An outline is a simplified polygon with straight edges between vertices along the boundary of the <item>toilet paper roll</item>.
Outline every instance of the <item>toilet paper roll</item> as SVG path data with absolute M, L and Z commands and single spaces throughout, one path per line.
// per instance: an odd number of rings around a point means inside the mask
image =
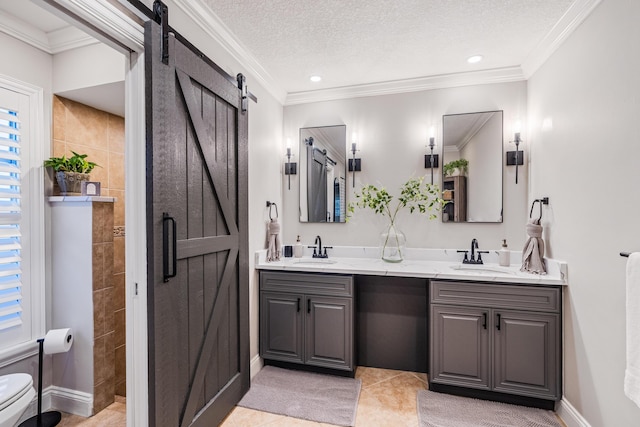
M 47 332 L 44 339 L 43 348 L 45 354 L 55 354 L 69 351 L 73 343 L 73 332 L 71 328 L 63 328 L 61 329 L 53 329 Z

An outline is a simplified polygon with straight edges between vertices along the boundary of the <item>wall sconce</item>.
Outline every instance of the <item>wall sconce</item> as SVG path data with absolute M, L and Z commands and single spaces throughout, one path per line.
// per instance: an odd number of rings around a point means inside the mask
M 285 168 L 284 172 L 288 177 L 288 189 L 290 190 L 291 175 L 297 175 L 297 163 L 291 161 L 292 154 L 291 153 L 291 139 L 287 137 L 287 144 L 286 151 L 287 161 L 285 164 Z
M 431 185 L 433 182 L 434 168 L 439 168 L 439 155 L 433 153 L 436 147 L 435 138 L 435 128 L 432 126 L 430 129 L 430 135 L 428 140 L 429 142 L 427 146 L 430 150 L 430 154 L 425 154 L 424 158 L 425 164 L 425 168 L 431 169 Z
M 348 170 L 353 173 L 353 183 L 352 185 L 355 189 L 355 172 L 361 171 L 361 158 L 356 158 L 357 146 L 357 134 L 354 132 L 352 136 L 351 152 L 353 157 L 349 159 Z
M 518 166 L 524 164 L 523 155 L 523 151 L 519 150 L 519 146 L 522 141 L 520 135 L 519 122 L 514 127 L 514 140 L 509 142 L 515 143 L 516 147 L 515 151 L 507 151 L 506 165 L 511 166 L 516 165 L 516 172 L 515 183 L 518 184 Z

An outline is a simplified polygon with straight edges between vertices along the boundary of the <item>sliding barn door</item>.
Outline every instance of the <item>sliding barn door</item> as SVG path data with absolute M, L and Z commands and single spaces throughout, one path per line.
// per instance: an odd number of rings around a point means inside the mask
M 145 26 L 147 115 L 147 168 L 149 352 L 149 397 L 150 425 L 158 427 L 217 426 L 249 388 L 248 266 L 247 211 L 247 114 L 241 111 L 241 94 L 238 88 L 172 35 L 168 35 L 168 56 L 163 57 L 161 28 L 153 21 Z

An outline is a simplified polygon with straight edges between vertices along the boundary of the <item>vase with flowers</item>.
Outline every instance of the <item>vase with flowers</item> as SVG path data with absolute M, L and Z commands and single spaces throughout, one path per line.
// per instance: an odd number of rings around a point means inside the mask
M 419 178 L 411 178 L 400 187 L 400 194 L 396 199 L 383 187 L 377 187 L 373 185 L 364 186 L 361 191 L 355 193 L 356 201 L 349 204 L 348 209 L 350 213 L 355 212 L 355 208 L 369 208 L 377 214 L 387 217 L 388 223 L 380 238 L 381 259 L 388 262 L 401 262 L 405 255 L 406 237 L 397 227 L 396 219 L 399 212 L 405 208 L 411 213 L 417 212 L 421 214 L 429 213 L 429 220 L 437 217 L 435 213 L 441 210 L 445 202 L 440 196 L 439 187 L 435 184 L 426 183 L 423 176 Z

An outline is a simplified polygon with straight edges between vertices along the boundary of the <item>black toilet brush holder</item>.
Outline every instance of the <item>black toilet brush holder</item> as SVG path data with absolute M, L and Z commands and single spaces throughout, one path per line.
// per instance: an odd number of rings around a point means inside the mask
M 61 413 L 57 411 L 51 411 L 42 413 L 42 386 L 43 364 L 43 355 L 44 351 L 43 347 L 44 341 L 44 337 L 37 340 L 39 344 L 39 357 L 38 380 L 38 391 L 37 410 L 37 414 L 21 423 L 18 427 L 53 427 L 59 424 L 61 420 Z

